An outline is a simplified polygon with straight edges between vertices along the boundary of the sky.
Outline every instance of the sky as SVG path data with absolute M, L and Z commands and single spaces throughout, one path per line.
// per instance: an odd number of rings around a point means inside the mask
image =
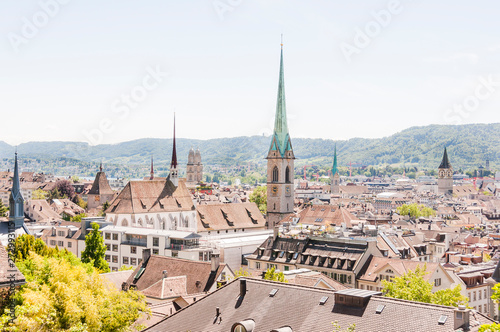
M 175 1 L 169 0 L 37 0 L 1 0 L 0 5 L 0 106 L 4 121 L 0 135 L 0 141 L 16 144 L 32 141 L 82 141 L 93 145 L 114 143 L 141 138 L 172 138 L 173 116 L 176 112 L 177 137 L 201 139 L 272 134 L 278 83 L 281 34 L 283 33 L 286 99 L 290 136 L 342 140 L 356 137 L 373 138 L 387 136 L 413 126 L 500 122 L 500 26 L 498 2 L 407 0 L 378 1 L 210 0 Z

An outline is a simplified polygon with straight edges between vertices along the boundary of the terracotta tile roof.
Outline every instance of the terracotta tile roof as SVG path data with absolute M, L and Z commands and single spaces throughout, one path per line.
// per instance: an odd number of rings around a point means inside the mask
M 456 308 L 394 299 L 373 295 L 366 299 L 366 304 L 359 307 L 349 306 L 336 301 L 336 297 L 334 291 L 276 282 L 246 278 L 246 293 L 239 297 L 241 278 L 234 281 L 177 312 L 144 331 L 230 331 L 235 323 L 251 319 L 255 325 L 253 331 L 271 331 L 288 325 L 294 331 L 333 331 L 332 322 L 337 321 L 343 329 L 354 323 L 356 332 L 372 331 L 435 331 L 454 331 L 454 312 Z M 479 325 L 494 322 L 481 314 L 471 313 L 471 331 L 477 331 Z M 442 325 L 438 321 L 442 315 L 447 318 Z M 327 300 L 323 305 L 319 302 L 324 296 Z M 274 296 L 269 295 L 273 290 L 277 290 Z M 376 313 L 378 308 L 382 309 L 380 313 Z M 220 315 L 216 315 L 216 307 Z
M 365 267 L 359 277 L 360 280 L 371 281 L 376 281 L 378 277 L 380 271 L 385 270 L 388 266 L 399 275 L 403 275 L 411 270 L 415 270 L 418 266 L 422 267 L 426 266 L 426 271 L 431 272 L 424 275 L 424 279 L 428 280 L 432 277 L 432 272 L 438 269 L 439 263 L 425 262 L 414 261 L 390 258 L 382 257 L 378 257 L 372 256 L 369 261 L 365 262 L 366 269 Z
M 168 177 L 166 180 L 134 181 L 130 181 L 113 201 L 105 213 L 119 214 L 122 213 L 131 214 L 151 212 L 186 211 L 195 209 L 189 192 L 185 184 L 185 179 L 179 179 L 177 189 Z
M 297 275 L 293 278 L 289 279 L 289 283 L 303 286 L 323 288 L 330 288 L 333 290 L 342 290 L 348 288 L 339 282 L 324 275 L 318 272 L 318 273 L 314 275 L 302 274 Z
M 146 264 L 145 269 L 140 278 L 136 280 L 135 277 L 139 271 L 143 266 L 141 265 L 137 267 L 127 281 L 128 285 L 135 285 L 140 292 L 149 288 L 163 279 L 163 271 L 167 271 L 167 277 L 186 276 L 187 280 L 186 285 L 187 294 L 193 294 L 205 292 L 209 290 L 226 265 L 222 262 L 213 274 L 211 270 L 211 262 L 194 261 L 176 258 L 155 255 L 151 255 Z M 153 288 L 151 292 L 157 291 L 157 288 Z
M 351 221 L 358 219 L 353 215 L 346 209 L 342 207 L 340 208 L 336 206 L 332 205 L 312 205 L 307 207 L 298 213 L 299 221 L 301 224 L 305 224 L 319 226 L 327 226 L 332 225 L 339 226 L 343 223 L 349 228 L 353 227 Z M 290 217 L 293 218 L 297 216 L 293 215 Z
M 177 276 L 175 277 L 171 277 L 163 278 L 159 280 L 155 283 L 146 289 L 142 290 L 142 293 L 147 296 L 160 299 L 164 299 L 181 296 L 187 295 L 187 276 Z
M 198 231 L 224 230 L 229 229 L 239 229 L 264 228 L 266 222 L 262 214 L 255 203 L 232 203 L 228 204 L 222 204 L 200 205 L 196 208 L 198 213 L 197 224 Z
M 0 244 L 0 288 L 9 287 L 11 282 L 10 276 L 14 273 L 14 285 L 23 285 L 26 281 L 24 276 L 15 265 L 11 266 L 9 263 L 8 254 L 4 246 Z

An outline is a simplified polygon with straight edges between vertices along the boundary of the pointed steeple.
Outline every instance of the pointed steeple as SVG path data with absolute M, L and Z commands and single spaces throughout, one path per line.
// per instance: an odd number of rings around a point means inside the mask
M 443 157 L 440 166 L 437 168 L 442 169 L 446 169 L 451 168 L 451 166 L 449 162 L 447 154 L 447 150 L 445 146 Z
M 178 186 L 178 172 L 177 165 L 178 167 L 176 151 L 175 129 L 175 112 L 174 114 L 174 123 L 173 140 L 172 157 L 169 177 L 171 182 L 176 186 Z
M 337 173 L 338 173 L 337 155 L 336 150 L 336 145 L 335 143 L 334 153 L 334 157 L 333 164 L 331 172 L 332 172 L 332 176 L 336 174 Z
M 177 162 L 176 149 L 176 145 L 175 128 L 175 112 L 174 114 L 174 121 L 173 138 L 173 146 L 172 153 L 171 168 L 177 168 Z
M 13 181 L 12 186 L 11 193 L 9 199 L 9 217 L 10 221 L 14 222 L 15 228 L 19 228 L 23 226 L 24 222 L 24 200 L 21 193 L 20 186 L 20 181 L 18 164 L 17 153 L 16 149 L 15 157 L 14 174 L 12 180 Z
M 151 156 L 151 165 L 150 176 L 150 180 L 153 180 L 154 178 L 154 171 L 153 160 L 153 156 Z
M 281 43 L 280 67 L 279 80 L 277 102 L 275 118 L 275 122 L 273 136 L 270 149 L 271 151 L 275 150 L 279 151 L 282 157 L 284 157 L 286 151 L 292 150 L 287 124 L 286 109 L 285 95 L 284 76 L 283 53 L 283 43 Z

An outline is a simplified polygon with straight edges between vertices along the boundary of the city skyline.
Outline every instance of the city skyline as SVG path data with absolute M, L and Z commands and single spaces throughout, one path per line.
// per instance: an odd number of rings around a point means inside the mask
M 490 7 L 477 7 L 464 1 L 439 3 L 403 1 L 381 1 L 352 4 L 317 2 L 311 4 L 276 2 L 213 1 L 190 4 L 154 1 L 140 4 L 131 2 L 101 4 L 94 1 L 83 3 L 53 0 L 1 4 L 0 35 L 4 35 L 0 57 L 5 67 L 0 82 L 0 99 L 11 123 L 23 123 L 23 132 L 12 126 L 5 127 L 0 140 L 12 145 L 33 141 L 68 141 L 87 142 L 92 145 L 117 143 L 142 138 L 171 138 L 172 114 L 177 112 L 178 136 L 195 139 L 263 135 L 272 134 L 278 80 L 280 34 L 284 33 L 284 59 L 287 102 L 291 138 L 304 137 L 343 140 L 356 137 L 369 138 L 385 137 L 410 127 L 437 124 L 500 123 L 497 59 L 500 48 L 494 33 L 500 25 Z

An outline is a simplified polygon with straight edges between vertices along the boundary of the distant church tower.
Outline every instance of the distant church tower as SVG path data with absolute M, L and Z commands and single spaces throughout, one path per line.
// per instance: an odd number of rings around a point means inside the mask
M 21 193 L 20 188 L 20 182 L 18 164 L 17 155 L 17 151 L 15 154 L 15 161 L 13 181 L 11 193 L 9 199 L 9 222 L 13 223 L 16 230 L 17 229 L 23 227 L 24 223 L 24 200 Z
M 203 165 L 201 161 L 201 153 L 199 149 L 195 151 L 192 147 L 189 152 L 188 159 L 186 175 L 187 181 L 189 185 L 194 185 L 202 181 L 203 177 Z
M 202 181 L 203 173 L 203 166 L 201 160 L 201 153 L 198 147 L 194 154 L 195 172 L 195 179 L 198 183 Z
M 438 192 L 445 194 L 453 194 L 453 170 L 448 158 L 446 147 L 445 146 L 443 157 L 440 165 L 438 169 Z
M 170 181 L 176 186 L 178 186 L 178 166 L 176 152 L 176 147 L 175 126 L 175 113 L 174 115 L 174 122 L 173 137 L 173 141 L 172 156 L 170 168 L 170 175 L 169 173 Z
M 284 82 L 283 51 L 283 44 L 281 44 L 280 70 L 277 102 L 274 131 L 267 158 L 267 221 L 269 229 L 273 229 L 276 224 L 288 214 L 293 213 L 294 209 L 294 155 L 287 126 L 285 97 Z
M 336 149 L 336 145 L 335 145 L 333 165 L 331 171 L 331 193 L 336 195 L 340 194 L 340 177 L 338 172 L 337 157 Z

